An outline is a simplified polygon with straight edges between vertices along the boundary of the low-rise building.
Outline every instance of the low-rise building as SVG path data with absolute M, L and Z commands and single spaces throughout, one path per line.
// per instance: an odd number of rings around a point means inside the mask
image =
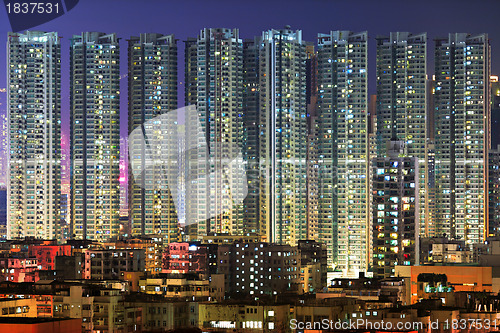
M 446 263 L 465 264 L 471 262 L 471 251 L 463 247 L 458 244 L 446 244 L 434 243 L 431 250 L 433 255 L 429 258 L 431 262 L 438 263 Z
M 189 270 L 189 262 L 190 264 L 189 255 L 190 250 L 189 247 L 189 243 L 186 242 L 182 243 L 169 243 L 166 247 L 163 254 L 162 265 L 162 273 L 187 273 Z
M 0 301 L 0 318 L 9 317 L 37 317 L 37 301 L 33 298 L 24 299 L 14 298 L 2 298 Z
M 274 331 L 287 332 L 291 331 L 290 326 L 290 320 L 292 317 L 291 304 L 273 305 L 263 305 L 251 304 L 240 302 L 239 304 L 229 303 L 199 303 L 199 317 L 197 326 L 203 330 L 218 331 L 245 332 Z
M 83 277 L 86 279 L 98 279 L 102 280 L 111 279 L 116 279 L 120 278 L 122 272 L 133 271 L 145 271 L 145 249 L 114 249 L 100 250 L 89 249 L 85 251 Z
M 198 323 L 198 302 L 188 301 L 167 301 L 162 296 L 158 296 L 141 294 L 135 294 L 126 297 L 126 308 L 133 308 L 141 310 L 141 328 L 135 331 L 165 331 L 183 328 L 188 328 L 197 327 Z
M 217 244 L 202 244 L 198 242 L 184 242 L 180 243 L 171 243 L 166 246 L 163 255 L 162 273 L 185 273 L 192 272 L 208 274 L 215 274 L 217 271 Z
M 277 295 L 278 293 L 289 292 L 299 293 L 303 290 L 300 277 L 300 253 L 297 247 L 265 243 L 233 243 L 235 244 L 218 245 L 217 267 L 218 273 L 225 275 L 225 288 L 227 293 L 235 295 Z
M 30 310 L 33 317 L 56 318 L 62 319 L 67 318 L 79 319 L 79 332 L 94 332 L 98 331 L 119 332 L 132 332 L 142 325 L 142 317 L 139 315 L 139 323 L 134 313 L 142 311 L 125 307 L 125 296 L 129 293 L 122 281 L 99 281 L 81 280 L 68 282 L 52 281 L 39 281 L 35 284 L 29 283 L 14 283 L 6 282 L 0 283 L 0 297 L 5 297 L 16 300 L 29 302 Z M 129 317 L 129 312 L 134 314 Z
M 327 252 L 326 245 L 315 241 L 307 240 L 299 240 L 298 244 L 298 248 L 300 252 L 300 263 L 301 267 L 300 272 L 300 277 L 303 293 L 315 292 L 322 291 L 326 285 L 327 275 Z
M 137 237 L 127 238 L 109 241 L 105 243 L 101 243 L 100 245 L 103 249 L 116 250 L 120 250 L 137 249 L 144 250 L 145 271 L 151 274 L 161 273 L 162 269 L 162 256 L 164 248 L 162 237 L 142 236 Z
M 463 240 L 453 240 L 446 237 L 434 237 L 430 238 L 420 238 L 420 264 L 434 264 L 438 263 L 445 264 L 449 263 L 462 264 L 472 263 L 473 261 L 472 253 Z
M 19 333 L 31 332 L 36 333 L 81 333 L 81 319 L 72 319 L 64 318 L 66 319 L 44 318 L 0 318 L 0 332 Z
M 36 258 L 38 262 L 39 270 L 54 270 L 55 266 L 56 256 L 71 256 L 72 252 L 70 245 L 30 245 L 28 249 L 28 253 L 29 257 Z
M 209 279 L 198 274 L 175 274 L 160 274 L 150 277 L 145 277 L 139 281 L 139 287 L 140 291 L 147 294 L 160 295 L 169 298 L 208 300 L 211 295 L 211 288 Z
M 101 289 L 99 295 L 94 297 L 92 323 L 93 331 L 110 332 L 117 332 L 122 331 L 126 328 L 125 318 L 124 295 L 119 289 Z
M 396 276 L 402 278 L 406 278 L 410 287 L 406 295 L 406 304 L 414 304 L 424 297 L 419 296 L 419 288 L 424 288 L 424 284 L 418 284 L 418 277 L 422 274 L 433 274 L 437 272 L 446 276 L 447 286 L 453 288 L 454 291 L 475 292 L 482 291 L 490 293 L 493 291 L 492 276 L 492 267 L 464 266 L 465 265 L 442 266 L 434 266 L 427 265 L 423 266 L 400 266 L 396 267 Z
M 38 271 L 38 262 L 36 258 L 21 258 L 10 257 L 6 258 L 0 258 L 0 281 L 23 282 L 35 282 L 39 280 Z

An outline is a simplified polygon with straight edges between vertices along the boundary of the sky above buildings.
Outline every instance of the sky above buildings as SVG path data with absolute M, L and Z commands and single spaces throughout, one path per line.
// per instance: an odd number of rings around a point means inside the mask
M 386 0 L 339 1 L 335 0 L 256 0 L 250 1 L 232 0 L 82 0 L 77 6 L 66 14 L 52 21 L 36 27 L 31 30 L 56 31 L 62 36 L 62 104 L 63 140 L 66 154 L 69 146 L 69 40 L 73 34 L 79 34 L 83 31 L 98 31 L 117 34 L 121 39 L 121 61 L 122 77 L 126 75 L 127 60 L 126 41 L 130 36 L 148 32 L 174 34 L 179 41 L 179 81 L 183 81 L 183 41 L 188 37 L 195 37 L 203 27 L 240 28 L 240 38 L 251 38 L 270 28 L 281 28 L 286 25 L 303 30 L 304 39 L 314 41 L 318 33 L 326 33 L 333 30 L 369 31 L 369 94 L 375 94 L 375 37 L 394 31 L 427 32 L 429 39 L 428 51 L 429 61 L 428 73 L 433 74 L 433 38 L 447 36 L 448 32 L 488 33 L 492 43 L 492 74 L 500 74 L 500 1 L 494 0 L 467 1 L 463 0 L 404 1 Z M 6 49 L 7 33 L 11 30 L 5 8 L 0 8 L 0 113 L 6 113 Z M 121 133 L 124 138 L 127 134 L 127 82 L 124 78 L 121 89 Z M 183 84 L 179 88 L 179 104 L 183 103 Z M 6 158 L 4 149 L 0 159 Z M 494 128 L 493 135 L 497 135 L 498 130 Z

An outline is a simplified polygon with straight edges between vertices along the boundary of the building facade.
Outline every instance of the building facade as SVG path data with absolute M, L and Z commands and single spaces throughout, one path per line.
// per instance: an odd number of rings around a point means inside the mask
M 0 115 L 0 131 L 1 135 L 0 144 L 0 153 L 2 157 L 0 161 L 0 167 L 2 171 L 0 174 L 0 187 L 6 187 L 8 183 L 7 177 L 9 172 L 8 161 L 7 155 L 10 153 L 9 148 L 9 143 L 10 135 L 8 134 L 9 126 L 9 120 L 7 112 L 7 98 L 6 94 L 0 94 L 0 107 L 5 113 Z
M 128 43 L 128 61 L 129 133 L 142 127 L 143 133 L 149 139 L 136 142 L 129 142 L 130 150 L 129 154 L 133 167 L 138 167 L 143 169 L 140 177 L 129 177 L 129 207 L 131 223 L 131 235 L 162 235 L 166 242 L 177 241 L 179 236 L 178 220 L 175 206 L 165 173 L 173 170 L 177 175 L 177 165 L 167 164 L 164 157 L 165 151 L 156 147 L 150 147 L 151 156 L 145 156 L 146 145 L 151 142 L 159 142 L 163 140 L 173 147 L 177 145 L 176 139 L 178 135 L 172 135 L 168 130 L 176 130 L 176 124 L 162 124 L 169 119 L 156 118 L 177 109 L 177 44 L 173 35 L 165 35 L 149 33 L 135 37 L 131 37 Z M 132 135 L 128 140 L 137 138 Z
M 246 295 L 260 295 L 264 294 L 273 295 L 288 291 L 293 292 L 297 292 L 302 289 L 300 285 L 300 251 L 296 246 L 261 243 L 252 244 L 234 243 L 236 244 L 218 245 L 218 262 L 219 260 L 217 271 L 225 276 L 225 290 L 229 293 L 243 296 Z
M 189 119 L 186 119 L 186 159 L 187 171 L 185 185 L 186 190 L 185 215 L 191 241 L 212 233 L 235 234 L 243 232 L 243 200 L 247 185 L 244 176 L 244 168 L 242 163 L 234 163 L 242 158 L 243 130 L 242 106 L 243 96 L 243 43 L 239 36 L 238 29 L 212 28 L 201 30 L 196 42 L 190 38 L 186 43 L 186 70 L 186 102 L 196 107 L 196 112 L 189 112 Z M 196 48 L 196 57 L 193 55 Z
M 61 182 L 60 178 L 61 138 L 60 120 L 61 116 L 61 49 L 59 35 L 54 32 L 48 33 L 36 31 L 29 31 L 25 33 L 9 33 L 7 47 L 8 63 L 8 102 L 10 149 L 9 157 L 8 206 L 7 238 L 33 237 L 47 239 L 53 239 L 59 236 L 59 219 Z
M 118 280 L 123 272 L 145 272 L 145 249 L 108 249 L 104 250 L 96 249 L 90 249 L 85 251 L 83 265 L 83 279 L 93 279 L 102 280 L 113 279 Z
M 490 47 L 487 34 L 473 35 L 459 33 L 451 34 L 446 38 L 436 40 L 435 57 L 435 169 L 436 191 L 436 234 L 446 234 L 449 238 L 462 239 L 468 246 L 484 241 L 488 226 L 488 150 L 490 146 L 490 89 L 489 85 L 490 69 Z
M 396 32 L 387 37 L 377 37 L 377 153 L 379 157 L 387 156 L 386 143 L 393 138 L 404 142 L 405 156 L 418 158 L 419 164 L 420 214 L 419 223 L 420 233 L 428 236 L 429 224 L 429 214 L 426 208 L 427 201 L 426 196 L 429 192 L 426 185 L 428 176 L 427 167 L 427 141 L 428 135 L 427 122 L 427 33 L 413 34 L 405 32 Z
M 490 149 L 488 155 L 489 160 L 488 163 L 488 208 L 489 206 L 488 215 L 489 222 L 488 225 L 488 237 L 494 237 L 500 235 L 500 145 L 495 149 Z
M 306 62 L 307 86 L 306 94 L 307 110 L 307 128 L 308 132 L 307 143 L 307 156 L 306 160 L 307 166 L 306 189 L 307 193 L 307 240 L 319 240 L 318 215 L 318 173 L 319 169 L 318 158 L 318 140 L 319 130 L 317 122 L 318 81 L 317 83 L 318 73 L 318 58 L 313 43 L 309 43 L 306 47 L 307 58 Z
M 59 240 L 64 241 L 70 238 L 70 225 L 68 207 L 69 201 L 68 203 L 69 195 L 66 193 L 61 193 L 60 198 L 60 230 L 59 234 L 60 234 Z
M 93 32 L 86 32 L 72 37 L 70 51 L 70 65 L 71 169 L 71 233 L 74 238 L 103 241 L 119 234 L 120 189 L 119 185 L 120 131 L 119 111 L 120 99 L 120 59 L 119 42 L 116 35 Z
M 375 158 L 373 162 L 373 186 L 372 190 L 373 200 L 373 271 L 375 277 L 386 278 L 395 276 L 395 266 L 404 265 L 409 266 L 419 264 L 419 230 L 418 226 L 419 206 L 419 184 L 418 180 L 419 170 L 418 158 L 404 156 L 404 141 L 389 141 L 386 148 L 387 156 Z
M 281 244 L 296 245 L 298 240 L 307 238 L 306 207 L 307 201 L 306 184 L 307 166 L 306 159 L 307 155 L 306 82 L 306 45 L 300 30 L 292 31 L 288 27 L 282 30 L 271 30 L 263 32 L 259 54 L 260 64 L 259 84 L 260 94 L 260 113 L 259 117 L 260 129 L 259 153 L 260 173 L 260 230 L 266 237 L 266 241 Z
M 0 238 L 7 238 L 7 218 L 8 214 L 7 197 L 7 188 L 5 187 L 0 187 Z
M 339 269 L 346 275 L 354 275 L 367 270 L 370 262 L 370 231 L 368 189 L 368 105 L 367 82 L 367 32 L 355 33 L 348 31 L 333 31 L 328 34 L 318 34 L 318 83 L 319 87 L 318 110 L 318 121 L 319 133 L 318 138 L 319 185 L 318 206 L 319 240 L 327 244 L 329 266 Z
M 243 151 L 246 168 L 248 194 L 244 201 L 244 223 L 246 232 L 252 234 L 262 234 L 262 225 L 259 221 L 260 213 L 259 205 L 260 199 L 260 165 L 259 161 L 260 141 L 260 73 L 259 67 L 260 61 L 260 38 L 256 38 L 243 41 L 243 48 L 243 106 L 244 138 Z

